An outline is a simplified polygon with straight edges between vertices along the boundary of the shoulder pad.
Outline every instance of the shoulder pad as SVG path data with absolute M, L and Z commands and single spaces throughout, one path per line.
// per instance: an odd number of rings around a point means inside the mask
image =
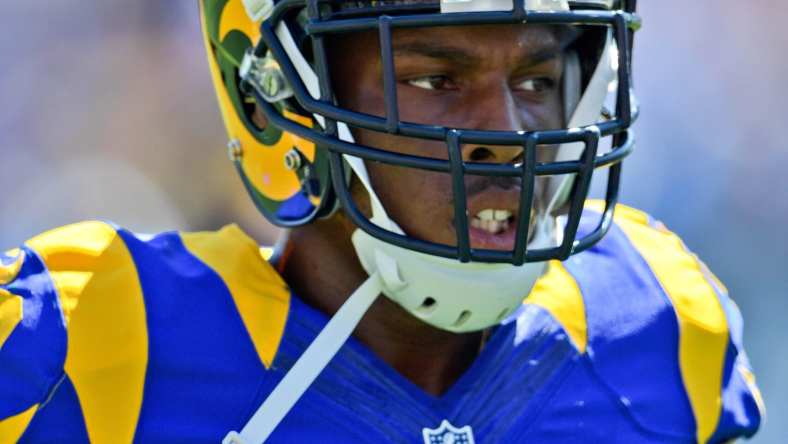
M 206 329 L 202 323 L 212 318 L 226 329 L 242 333 L 239 347 L 246 347 L 269 367 L 280 341 L 289 307 L 289 290 L 279 275 L 263 258 L 259 247 L 236 226 L 228 226 L 219 231 L 187 234 L 171 232 L 153 236 L 138 235 L 104 222 L 85 222 L 59 228 L 34 237 L 21 248 L 0 257 L 0 434 L 7 435 L 5 425 L 14 424 L 13 435 L 21 434 L 38 406 L 46 400 L 62 378 L 66 378 L 77 394 L 90 440 L 100 442 L 133 441 L 149 367 L 149 351 L 168 338 L 193 337 Z M 106 421 L 107 411 L 113 411 L 114 421 Z M 242 320 L 249 336 L 238 327 Z M 222 307 L 221 314 L 210 307 Z
M 10 396 L 0 395 L 0 417 L 14 416 L 8 420 L 20 426 L 14 433 L 22 433 L 35 410 L 66 377 L 79 389 L 87 421 L 92 410 L 105 412 L 111 405 L 94 400 L 108 400 L 105 391 L 117 396 L 122 401 L 111 404 L 119 415 L 127 415 L 127 405 L 141 402 L 141 388 L 144 381 L 148 339 L 138 334 L 145 322 L 144 307 L 132 260 L 114 228 L 102 222 L 87 222 L 56 229 L 30 239 L 18 252 L 13 261 L 3 260 L 2 270 L 3 311 L 15 305 L 22 306 L 13 318 L 4 318 L 3 341 L 0 345 L 0 390 L 10 389 Z M 123 368 L 122 381 L 114 381 L 115 387 L 91 383 L 96 373 L 106 369 L 116 364 Z M 138 399 L 127 402 L 125 394 L 139 392 Z M 15 319 L 14 323 L 6 324 L 5 319 Z
M 707 442 L 716 433 L 725 411 L 722 394 L 737 354 L 730 322 L 737 312 L 724 287 L 674 233 L 645 213 L 619 204 L 616 209 L 614 225 L 607 237 L 591 250 L 570 259 L 566 264 L 582 289 L 587 313 L 590 356 L 600 374 L 644 427 L 681 435 L 691 429 L 697 442 Z M 591 201 L 587 206 L 600 212 L 604 204 Z M 670 406 L 672 413 L 667 413 L 664 406 Z
M 280 343 L 289 310 L 290 298 L 290 290 L 280 275 L 265 259 L 270 250 L 262 249 L 236 225 L 229 225 L 216 232 L 185 233 L 181 234 L 184 246 L 195 256 L 219 274 L 229 290 L 260 357 L 266 367 L 270 367 Z

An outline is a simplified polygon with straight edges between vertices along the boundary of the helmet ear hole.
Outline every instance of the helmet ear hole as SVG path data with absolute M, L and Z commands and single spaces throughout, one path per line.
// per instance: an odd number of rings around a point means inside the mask
M 268 120 L 260 107 L 256 105 L 256 103 L 252 101 L 251 106 L 254 108 L 251 112 L 250 119 L 251 123 L 259 130 L 262 131 L 266 129 L 268 125 Z

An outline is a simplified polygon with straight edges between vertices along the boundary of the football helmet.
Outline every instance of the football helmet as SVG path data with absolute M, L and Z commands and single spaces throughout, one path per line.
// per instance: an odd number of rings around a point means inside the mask
M 255 204 L 268 220 L 281 227 L 295 227 L 332 213 L 339 204 L 361 230 L 390 244 L 431 255 L 477 262 L 522 264 L 566 257 L 594 245 L 609 228 L 618 192 L 622 159 L 632 151 L 634 139 L 629 127 L 638 114 L 631 91 L 631 53 L 633 33 L 641 23 L 635 12 L 635 1 L 615 0 L 382 0 L 355 2 L 336 0 L 203 0 L 201 4 L 204 35 L 213 79 L 230 140 L 228 150 Z M 538 131 L 492 131 L 481 128 L 449 128 L 439 125 L 408 122 L 399 119 L 391 49 L 392 30 L 399 28 L 485 24 L 492 23 L 566 24 L 581 27 L 598 42 L 588 45 L 590 38 L 580 38 L 567 59 L 563 85 L 566 114 L 566 129 Z M 409 237 L 392 223 L 370 189 L 374 213 L 371 219 L 364 216 L 349 196 L 350 169 L 364 181 L 363 160 L 451 174 L 454 182 L 457 237 L 456 245 L 443 245 Z M 330 34 L 375 30 L 380 36 L 387 116 L 370 115 L 338 106 L 329 78 L 324 40 Z M 474 249 L 469 246 L 463 179 L 467 175 L 520 177 L 523 184 L 517 241 L 512 251 Z M 530 249 L 527 241 L 534 182 L 538 176 L 552 176 L 552 209 L 569 202 L 560 245 Z M 356 128 L 410 137 L 444 141 L 449 155 L 445 160 L 406 155 L 353 143 L 352 130 Z M 593 171 L 607 167 L 607 205 L 597 229 L 578 240 L 575 236 Z M 526 161 L 512 165 L 471 163 L 451 155 L 462 144 L 512 145 L 524 150 Z M 554 161 L 538 163 L 532 154 L 540 147 L 552 147 L 558 154 Z M 257 128 L 251 118 L 257 104 L 270 122 L 265 128 Z M 610 90 L 615 91 L 612 111 L 604 106 Z M 610 137 L 612 149 L 601 153 L 601 140 Z

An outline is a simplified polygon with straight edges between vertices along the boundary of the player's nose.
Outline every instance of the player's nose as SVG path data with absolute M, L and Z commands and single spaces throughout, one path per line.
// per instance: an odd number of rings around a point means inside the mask
M 476 145 L 478 144 L 467 144 L 462 147 L 463 159 L 467 162 L 493 163 L 508 164 L 514 164 L 522 162 L 523 156 L 523 148 L 518 146 Z
M 471 128 L 480 130 L 501 131 L 522 131 L 527 129 L 523 121 L 522 112 L 518 108 L 511 90 L 506 83 L 502 83 L 486 89 L 477 96 L 476 105 L 474 109 Z M 488 144 L 463 144 L 462 151 L 464 160 L 472 162 L 499 163 L 516 163 L 522 161 L 523 155 L 523 148 L 519 146 L 496 145 Z

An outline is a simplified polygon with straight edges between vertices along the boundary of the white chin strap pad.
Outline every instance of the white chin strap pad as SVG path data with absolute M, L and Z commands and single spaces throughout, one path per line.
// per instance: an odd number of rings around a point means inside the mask
M 358 229 L 353 233 L 352 240 L 362 265 L 368 274 L 380 274 L 383 294 L 400 305 L 415 317 L 437 328 L 454 332 L 465 332 L 481 330 L 497 324 L 519 307 L 545 269 L 547 263 L 528 263 L 518 267 L 508 264 L 466 263 L 419 253 L 383 242 Z M 539 237 L 532 245 L 546 246 L 552 244 L 553 230 L 544 218 Z

